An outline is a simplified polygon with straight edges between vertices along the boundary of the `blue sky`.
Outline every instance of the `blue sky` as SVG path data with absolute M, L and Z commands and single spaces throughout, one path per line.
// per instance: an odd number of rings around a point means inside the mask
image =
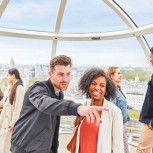
M 81 65 L 102 65 L 107 66 L 111 65 L 126 66 L 149 66 L 148 62 L 140 45 L 135 38 L 127 38 L 129 39 L 118 40 L 91 42 L 82 42 L 64 41 L 58 42 L 57 55 L 61 54 L 65 54 L 71 56 L 74 64 Z M 72 0 L 68 0 L 65 10 L 60 31 L 62 33 L 80 33 L 103 32 L 121 30 L 129 29 L 124 23 L 103 1 L 99 0 Z M 0 20 L 0 27 L 5 27 L 23 29 L 29 30 L 46 31 L 53 32 L 59 5 L 60 1 L 58 0 L 48 0 L 44 1 L 30 0 L 11 0 L 8 5 L 3 15 Z M 50 60 L 51 55 L 52 41 L 44 40 L 40 40 L 17 38 L 0 36 L 0 63 L 8 63 L 12 56 L 17 64 L 25 64 L 48 63 Z M 153 22 L 153 12 L 151 7 L 153 4 L 153 0 L 146 0 L 145 5 L 143 0 L 127 0 L 116 0 L 129 14 L 137 24 L 138 26 L 142 26 Z M 151 48 L 153 39 L 152 34 L 145 36 Z

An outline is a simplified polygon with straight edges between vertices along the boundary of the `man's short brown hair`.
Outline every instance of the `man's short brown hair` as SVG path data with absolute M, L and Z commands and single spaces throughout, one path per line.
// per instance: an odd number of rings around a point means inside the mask
M 60 55 L 58 56 L 57 56 L 52 59 L 51 58 L 50 65 L 50 70 L 55 69 L 53 68 L 57 65 L 62 65 L 66 66 L 70 65 L 70 68 L 72 66 L 72 62 L 71 58 L 65 55 Z

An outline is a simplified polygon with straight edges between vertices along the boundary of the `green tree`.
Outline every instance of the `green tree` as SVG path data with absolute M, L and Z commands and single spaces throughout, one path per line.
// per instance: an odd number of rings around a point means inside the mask
M 146 71 L 137 69 L 135 70 L 126 70 L 122 71 L 123 79 L 130 80 L 134 80 L 136 76 L 138 76 L 141 82 L 142 81 L 146 81 L 150 80 L 151 74 L 153 72 L 149 71 Z
M 131 110 L 132 109 L 128 110 L 129 115 L 131 119 L 138 120 L 139 120 L 140 112 L 141 111 Z

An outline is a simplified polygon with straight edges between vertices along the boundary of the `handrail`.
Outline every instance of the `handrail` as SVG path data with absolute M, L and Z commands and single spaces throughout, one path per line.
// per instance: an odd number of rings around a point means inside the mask
M 128 145 L 132 146 L 136 148 L 138 145 L 139 144 L 134 143 L 130 141 L 129 140 Z
M 132 142 L 128 142 L 128 145 L 133 146 L 131 147 L 137 148 L 138 146 L 138 144 Z M 151 153 L 153 153 L 151 149 L 150 152 Z
M 140 107 L 136 107 L 131 105 L 128 105 L 128 109 L 135 110 L 135 111 L 139 111 L 140 113 L 141 109 Z

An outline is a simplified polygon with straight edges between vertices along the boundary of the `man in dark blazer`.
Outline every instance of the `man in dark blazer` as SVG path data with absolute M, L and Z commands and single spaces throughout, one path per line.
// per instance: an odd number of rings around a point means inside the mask
M 59 55 L 52 59 L 50 63 L 49 80 L 41 82 L 37 82 L 29 88 L 25 94 L 23 105 L 19 119 L 14 126 L 14 130 L 12 135 L 11 144 L 11 152 L 14 153 L 57 153 L 58 147 L 58 137 L 59 133 L 60 115 L 76 115 L 85 116 L 90 123 L 96 120 L 97 124 L 100 124 L 100 117 L 97 111 L 106 110 L 108 109 L 96 106 L 84 106 L 80 104 L 74 102 L 70 100 L 63 100 L 63 93 L 62 91 L 66 90 L 70 81 L 71 75 L 71 67 L 72 65 L 70 57 L 63 55 Z
M 141 135 L 138 146 L 137 151 L 137 153 L 151 153 L 152 150 L 152 153 L 153 153 L 153 75 L 152 75 L 151 80 L 148 82 L 148 86 L 144 101 L 140 115 L 140 122 L 144 123 L 144 126 L 142 130 Z M 153 46 L 150 50 L 150 61 L 153 66 Z

